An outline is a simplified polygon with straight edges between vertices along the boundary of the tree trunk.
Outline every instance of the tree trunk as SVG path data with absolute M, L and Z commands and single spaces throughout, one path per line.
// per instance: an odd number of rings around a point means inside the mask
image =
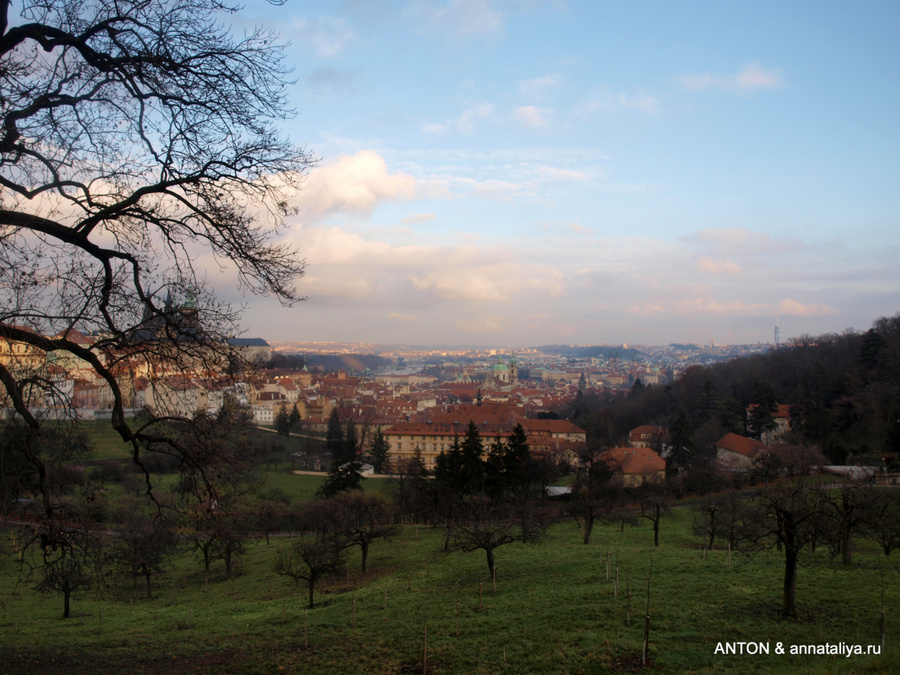
M 657 548 L 659 545 L 659 531 L 661 516 L 661 507 L 657 505 L 654 509 L 653 530 L 654 528 L 654 544 Z
M 70 599 L 71 591 L 65 589 L 64 594 L 64 613 L 63 618 L 70 618 Z
M 796 618 L 796 613 L 795 603 L 798 557 L 798 551 L 791 546 L 785 546 L 785 569 L 783 589 L 783 605 L 781 614 L 782 618 Z
M 583 543 L 587 546 L 590 542 L 590 540 L 594 523 L 594 518 L 593 513 L 585 517 L 583 527 Z
M 152 598 L 151 579 L 151 573 L 150 569 L 146 569 L 144 574 L 145 576 L 147 595 L 148 598 Z
M 841 540 L 842 562 L 843 565 L 851 565 L 852 549 L 852 528 L 848 522 L 844 522 L 842 525 Z
M 493 548 L 487 548 L 485 549 L 487 556 L 487 562 L 489 570 L 489 575 L 493 580 L 494 568 L 494 559 Z
M 312 578 L 308 582 L 308 608 L 312 609 L 314 606 L 314 588 L 315 582 Z
M 365 574 L 367 567 L 367 558 L 369 546 L 369 542 L 363 542 L 361 545 L 361 563 L 362 573 Z

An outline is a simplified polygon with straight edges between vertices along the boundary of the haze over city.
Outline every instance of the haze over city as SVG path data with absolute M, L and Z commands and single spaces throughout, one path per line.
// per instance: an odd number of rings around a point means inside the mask
M 895 314 L 900 293 L 897 230 L 900 85 L 897 31 L 900 7 L 894 2 L 684 3 L 555 2 L 483 0 L 287 3 L 280 7 L 254 1 L 234 19 L 239 27 L 261 24 L 293 43 L 286 54 L 296 82 L 291 91 L 297 113 L 283 131 L 321 159 L 298 196 L 287 236 L 309 263 L 299 291 L 309 299 L 291 308 L 235 294 L 232 276 L 206 260 L 210 281 L 226 300 L 246 306 L 246 333 L 274 340 L 366 341 L 375 343 L 531 345 L 553 343 L 770 342 L 777 315 L 783 337 L 869 327 L 875 318 Z

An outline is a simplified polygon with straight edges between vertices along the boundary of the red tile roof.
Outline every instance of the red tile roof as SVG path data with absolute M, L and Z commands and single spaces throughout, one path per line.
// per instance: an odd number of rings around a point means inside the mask
M 608 463 L 615 470 L 627 475 L 640 475 L 655 474 L 665 470 L 666 464 L 665 460 L 652 450 L 648 448 L 613 448 L 601 454 L 601 458 Z
M 766 450 L 766 445 L 758 441 L 733 433 L 729 433 L 717 442 L 716 447 L 734 452 L 743 455 L 752 459 L 761 451 Z

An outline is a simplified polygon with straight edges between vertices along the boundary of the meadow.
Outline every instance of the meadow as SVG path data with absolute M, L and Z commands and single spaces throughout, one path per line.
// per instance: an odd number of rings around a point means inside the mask
M 276 551 L 291 544 L 288 535 L 250 545 L 233 580 L 217 565 L 208 588 L 204 587 L 201 561 L 184 551 L 157 580 L 151 600 L 126 577 L 110 576 L 97 586 L 74 597 L 72 618 L 63 620 L 61 597 L 41 594 L 19 579 L 10 530 L 3 534 L 0 555 L 0 655 L 5 673 L 144 673 L 231 672 L 250 673 L 482 673 L 731 672 L 891 673 L 900 669 L 896 608 L 900 606 L 900 558 L 878 555 L 873 544 L 859 540 L 853 564 L 844 568 L 823 549 L 804 556 L 798 583 L 798 621 L 779 621 L 782 558 L 775 550 L 748 557 L 718 549 L 704 554 L 691 531 L 692 510 L 677 507 L 664 522 L 659 548 L 653 546 L 650 525 L 597 527 L 591 545 L 585 546 L 574 523 L 563 520 L 552 527 L 544 544 L 511 544 L 497 550 L 498 581 L 493 588 L 482 553 L 441 555 L 443 531 L 409 524 L 393 539 L 372 544 L 369 573 L 360 575 L 358 550 L 351 551 L 346 572 L 317 586 L 315 609 L 305 610 L 306 590 L 272 572 Z M 882 602 L 886 608 L 884 652 L 878 656 L 777 655 L 776 646 L 844 644 L 879 645 Z M 769 654 L 716 654 L 718 644 L 727 643 L 768 644 Z M 648 664 L 640 663 L 650 574 L 650 624 Z M 316 477 L 294 476 L 307 493 Z

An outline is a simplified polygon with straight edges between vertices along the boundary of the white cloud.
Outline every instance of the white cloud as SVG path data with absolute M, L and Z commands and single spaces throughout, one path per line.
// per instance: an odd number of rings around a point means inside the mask
M 315 221 L 328 213 L 339 212 L 356 212 L 369 213 L 381 203 L 387 201 L 403 201 L 413 199 L 416 193 L 416 180 L 411 176 L 400 173 L 389 173 L 385 160 L 374 151 L 362 151 L 352 156 L 344 156 L 328 165 L 312 169 L 295 201 L 303 221 Z
M 540 95 L 546 90 L 557 86 L 559 82 L 559 77 L 553 74 L 548 76 L 540 77 L 522 81 L 519 86 L 519 91 L 523 96 L 532 97 Z
M 433 123 L 423 123 L 422 127 L 422 132 L 429 135 L 443 135 L 449 131 L 449 126 L 445 124 Z
M 467 108 L 455 121 L 453 125 L 460 133 L 467 135 L 473 133 L 477 122 L 493 119 L 495 112 L 495 105 L 488 103 L 482 103 Z
M 695 232 L 684 239 L 689 242 L 696 241 L 705 244 L 710 245 L 719 256 L 732 255 L 742 255 L 783 252 L 796 247 L 795 242 L 780 241 L 772 239 L 769 235 L 744 228 L 709 228 Z
M 561 230 L 567 230 L 582 235 L 593 235 L 594 233 L 592 229 L 577 222 L 557 222 L 545 221 L 540 224 L 541 229 L 559 234 Z
M 838 310 L 829 306 L 816 303 L 812 303 L 804 304 L 791 299 L 785 299 L 778 305 L 778 314 L 783 316 L 810 317 L 836 316 L 840 314 Z
M 742 71 L 732 74 L 719 74 L 711 73 L 682 75 L 678 79 L 683 88 L 689 91 L 703 91 L 711 89 L 748 92 L 760 89 L 773 89 L 786 87 L 786 83 L 782 77 L 780 69 L 765 69 L 757 63 L 749 63 Z
M 646 93 L 632 92 L 621 92 L 617 93 L 603 92 L 595 95 L 575 107 L 574 112 L 579 115 L 588 115 L 600 112 L 615 112 L 619 110 L 634 110 L 648 114 L 655 113 L 658 109 L 659 103 L 656 97 Z
M 408 225 L 420 224 L 432 221 L 437 218 L 437 214 L 433 213 L 413 213 L 401 219 L 401 224 Z
M 720 274 L 736 275 L 742 273 L 742 268 L 738 265 L 732 262 L 725 260 L 715 260 L 705 256 L 698 259 L 697 264 L 697 270 L 704 273 L 719 275 Z
M 296 19 L 291 27 L 289 32 L 294 36 L 294 42 L 302 46 L 308 46 L 318 55 L 324 57 L 333 57 L 340 53 L 353 38 L 354 34 L 351 28 L 340 18 L 321 16 L 315 19 Z
M 504 33 L 504 17 L 492 0 L 451 0 L 445 3 L 434 0 L 412 0 L 405 13 L 425 32 L 440 34 L 459 39 L 501 37 Z
M 479 315 L 456 320 L 454 323 L 455 328 L 460 331 L 465 333 L 488 334 L 496 334 L 509 327 L 507 322 L 497 315 Z
M 545 128 L 548 124 L 547 120 L 548 110 L 530 105 L 517 108 L 513 113 L 513 118 L 521 125 L 527 128 L 536 129 Z

